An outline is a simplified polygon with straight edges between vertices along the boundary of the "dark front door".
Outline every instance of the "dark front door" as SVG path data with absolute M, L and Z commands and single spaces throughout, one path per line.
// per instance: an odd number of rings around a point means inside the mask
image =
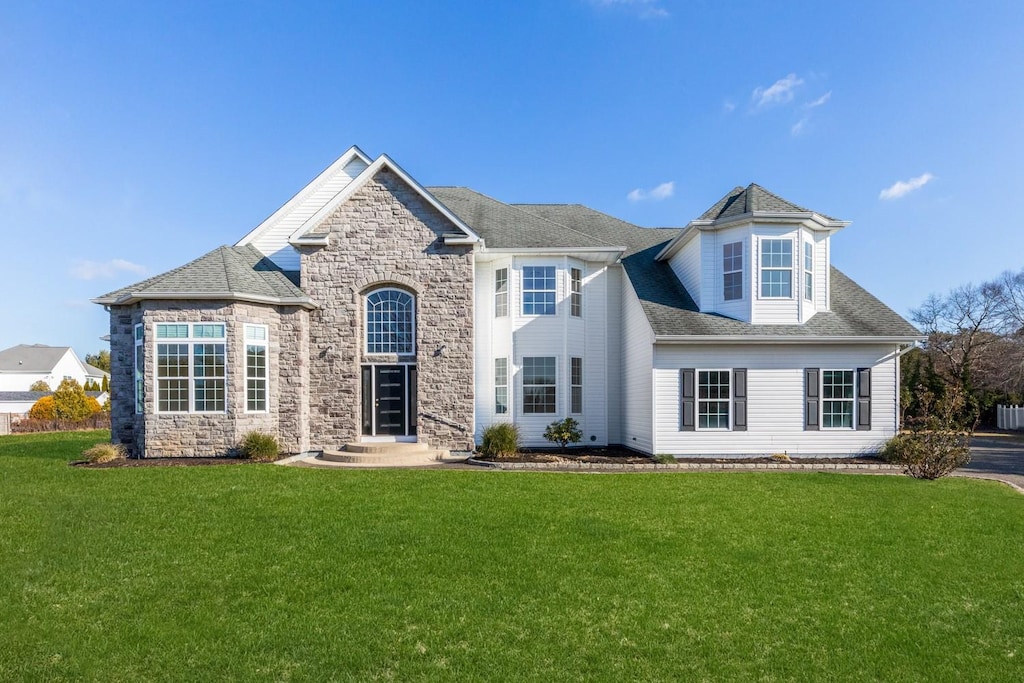
M 375 435 L 404 436 L 408 433 L 407 428 L 408 387 L 406 366 L 374 366 L 374 387 Z

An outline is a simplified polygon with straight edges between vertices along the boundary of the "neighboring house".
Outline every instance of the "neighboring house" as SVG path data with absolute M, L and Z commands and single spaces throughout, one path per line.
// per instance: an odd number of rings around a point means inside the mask
M 109 377 L 109 373 L 82 362 L 71 347 L 58 347 L 39 344 L 27 345 L 22 344 L 0 351 L 0 391 L 28 391 L 36 381 L 45 381 L 54 391 L 62 381 L 67 378 L 76 380 L 83 387 L 87 379 L 92 379 L 101 385 L 104 377 Z
M 26 416 L 31 408 L 40 398 L 52 395 L 54 392 L 20 391 L 0 391 L 0 414 L 11 414 L 19 417 Z M 89 391 L 85 394 L 96 399 L 101 406 L 109 399 L 109 392 Z
M 579 421 L 587 445 L 619 444 L 647 453 L 734 455 L 786 452 L 807 455 L 852 454 L 875 450 L 898 429 L 899 353 L 922 337 L 912 326 L 831 265 L 831 236 L 848 224 L 790 203 L 755 185 L 734 189 L 684 229 L 643 229 L 580 205 L 508 205 L 463 187 L 424 188 L 384 154 L 374 161 L 354 147 L 234 246 L 223 246 L 177 269 L 94 299 L 111 310 L 112 382 L 135 390 L 118 392 L 113 405 L 113 438 L 144 457 L 224 454 L 250 429 L 276 433 L 287 452 L 311 452 L 366 440 L 420 441 L 455 450 L 471 450 L 488 424 L 517 423 L 527 446 L 546 445 L 541 433 L 550 422 L 570 415 Z

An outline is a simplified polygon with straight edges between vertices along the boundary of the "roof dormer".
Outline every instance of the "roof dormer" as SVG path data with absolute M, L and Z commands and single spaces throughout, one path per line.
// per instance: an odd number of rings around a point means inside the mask
M 657 255 L 657 260 L 667 261 L 703 312 L 716 313 L 754 324 L 794 324 L 807 322 L 816 312 L 829 310 L 830 236 L 850 223 L 796 205 L 755 184 L 736 188 L 692 222 Z

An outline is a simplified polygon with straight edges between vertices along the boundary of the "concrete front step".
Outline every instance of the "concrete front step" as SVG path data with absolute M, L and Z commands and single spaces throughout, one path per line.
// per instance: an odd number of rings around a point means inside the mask
M 326 462 L 358 466 L 420 466 L 450 462 L 450 451 L 441 449 L 432 449 L 425 443 L 356 443 L 346 445 L 343 450 L 324 449 L 319 459 Z

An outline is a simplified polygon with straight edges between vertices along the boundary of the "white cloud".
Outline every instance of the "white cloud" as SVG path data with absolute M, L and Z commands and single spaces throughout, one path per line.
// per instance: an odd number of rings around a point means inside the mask
M 74 262 L 69 271 L 72 276 L 78 279 L 89 280 L 111 278 L 122 272 L 127 272 L 141 275 L 146 273 L 146 267 L 121 259 L 114 259 L 104 262 L 100 262 L 80 259 Z
M 645 190 L 638 188 L 633 190 L 627 194 L 627 199 L 632 202 L 649 200 L 654 201 L 660 201 L 671 197 L 674 193 L 674 181 L 668 181 L 657 186 L 650 190 Z
M 805 107 L 809 109 L 819 107 L 827 103 L 830 99 L 832 92 L 831 90 L 826 93 L 817 99 L 805 105 Z
M 794 136 L 798 136 L 803 133 L 804 128 L 810 118 L 806 116 L 802 118 L 791 127 L 791 134 Z
M 644 19 L 653 18 L 666 18 L 671 15 L 666 9 L 660 6 L 660 0 L 590 0 L 592 5 L 600 7 L 620 7 L 630 9 L 636 12 L 639 17 Z
M 777 81 L 767 88 L 759 87 L 755 88 L 752 94 L 755 106 L 759 108 L 765 106 L 788 103 L 793 99 L 795 89 L 805 82 L 794 73 L 791 73 L 784 78 Z
M 725 114 L 730 114 L 736 109 L 736 105 L 732 101 L 726 100 L 723 104 L 722 108 Z
M 905 181 L 898 181 L 889 187 L 881 191 L 879 195 L 879 199 L 886 200 L 890 200 L 899 198 L 922 187 L 935 178 L 929 171 L 919 176 Z

